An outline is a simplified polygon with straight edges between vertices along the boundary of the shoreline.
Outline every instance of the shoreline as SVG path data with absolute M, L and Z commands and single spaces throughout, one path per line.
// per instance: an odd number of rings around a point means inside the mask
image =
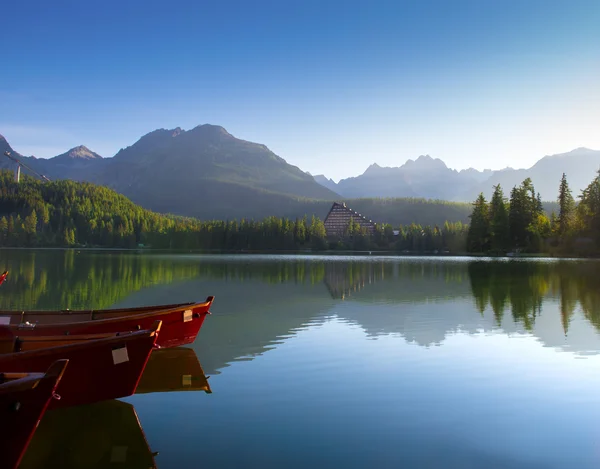
M 589 260 L 598 259 L 598 256 L 564 256 L 545 253 L 529 253 L 513 255 L 498 255 L 478 253 L 456 252 L 458 253 L 445 252 L 441 253 L 423 252 L 383 250 L 358 251 L 352 250 L 224 250 L 194 249 L 163 249 L 141 248 L 115 248 L 93 247 L 15 247 L 1 246 L 0 250 L 41 251 L 58 251 L 124 253 L 151 254 L 180 254 L 239 255 L 243 254 L 252 255 L 286 255 L 309 256 L 333 256 L 337 255 L 363 257 L 379 256 L 394 257 L 429 257 L 434 258 L 457 257 L 464 257 L 476 259 L 540 259 Z

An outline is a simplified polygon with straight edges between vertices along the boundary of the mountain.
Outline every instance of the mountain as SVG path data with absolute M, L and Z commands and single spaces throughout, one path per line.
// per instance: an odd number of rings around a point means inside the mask
M 423 155 L 414 160 L 409 159 L 405 164 L 399 167 L 382 167 L 374 163 L 361 175 L 340 180 L 337 184 L 323 176 L 315 177 L 315 181 L 347 198 L 366 197 L 414 197 L 464 202 L 473 201 L 481 191 L 489 198 L 492 194 L 494 185 L 500 184 L 508 197 L 512 188 L 528 177 L 532 179 L 535 189 L 541 193 L 543 199 L 549 201 L 557 199 L 558 188 L 562 173 L 565 172 L 574 196 L 578 196 L 583 188 L 587 187 L 600 167 L 600 151 L 583 148 L 579 148 L 567 153 L 545 156 L 529 169 L 516 169 L 509 168 L 493 171 L 488 169 L 481 171 L 471 168 L 459 171 L 448 168 L 442 160 Z
M 269 215 L 280 215 L 288 207 L 298 205 L 301 199 L 333 200 L 339 198 L 337 194 L 317 183 L 313 177 L 287 162 L 263 145 L 235 138 L 221 126 L 205 124 L 186 131 L 180 128 L 156 130 L 145 135 L 132 145 L 120 150 L 113 158 L 103 158 L 82 145 L 50 159 L 41 159 L 14 154 L 36 171 L 53 179 L 68 179 L 91 182 L 109 187 L 125 195 L 135 203 L 151 210 L 201 218 L 262 218 Z M 2 158 L 0 168 L 14 168 L 15 164 L 7 158 Z M 0 148 L 13 151 L 3 137 Z
M 54 157 L 54 161 L 57 162 L 82 161 L 87 161 L 97 159 L 101 159 L 101 156 L 82 145 L 80 145 L 71 149 L 65 153 Z
M 512 187 L 519 184 L 528 177 L 532 180 L 536 191 L 540 191 L 543 200 L 553 200 L 557 198 L 559 185 L 563 172 L 565 173 L 574 197 L 579 196 L 582 190 L 590 184 L 600 167 L 600 151 L 583 148 L 578 148 L 566 153 L 545 156 L 530 168 L 517 170 L 510 168 L 493 172 L 489 178 L 474 187 L 467 188 L 464 192 L 458 193 L 453 200 L 474 200 L 481 191 L 489 199 L 493 191 L 493 186 L 499 184 L 503 187 L 506 196 L 508 196 Z
M 336 191 L 337 187 L 336 183 L 331 179 L 326 178 L 324 175 L 315 175 L 314 178 L 316 182 L 334 192 Z
M 433 199 L 453 200 L 457 187 L 472 186 L 478 183 L 481 179 L 480 174 L 475 170 L 460 172 L 448 168 L 442 160 L 426 155 L 421 155 L 415 160 L 410 159 L 400 167 L 381 167 L 375 163 L 368 167 L 362 175 L 341 180 L 334 186 L 328 186 L 345 197 L 353 198 L 376 197 L 421 197 Z
M 575 197 L 590 183 L 600 165 L 600 151 L 579 148 L 567 153 L 544 157 L 529 169 L 477 170 L 471 168 L 459 171 L 450 168 L 440 159 L 422 155 L 398 167 L 382 167 L 374 163 L 361 175 L 341 180 L 337 183 L 323 175 L 313 176 L 290 164 L 263 145 L 236 138 L 220 126 L 204 124 L 187 131 L 180 128 L 154 130 L 111 157 L 105 159 L 85 146 L 78 146 L 58 156 L 47 159 L 24 156 L 13 150 L 5 138 L 0 135 L 0 152 L 9 151 L 35 171 L 52 179 L 68 179 L 91 182 L 109 187 L 125 195 L 135 203 L 154 211 L 206 219 L 263 218 L 270 215 L 292 217 L 316 214 L 324 218 L 333 200 L 346 200 L 352 208 L 358 207 L 372 219 L 378 221 L 404 224 L 409 213 L 420 223 L 463 220 L 468 206 L 453 205 L 425 206 L 420 199 L 435 199 L 458 202 L 472 202 L 481 191 L 489 198 L 495 184 L 501 183 L 507 197 L 513 187 L 529 176 L 544 200 L 556 200 L 560 176 L 565 171 Z M 0 168 L 15 169 L 15 163 L 0 154 Z M 420 214 L 421 207 L 427 207 L 427 214 Z

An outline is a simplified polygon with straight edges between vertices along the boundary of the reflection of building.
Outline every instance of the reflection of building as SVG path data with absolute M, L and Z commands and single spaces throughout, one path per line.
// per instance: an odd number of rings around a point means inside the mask
M 335 202 L 332 206 L 324 222 L 327 237 L 338 237 L 343 236 L 351 220 L 362 228 L 366 228 L 369 234 L 373 234 L 375 230 L 376 224 L 362 215 L 347 207 L 345 203 L 342 204 Z
M 333 299 L 344 299 L 361 290 L 367 285 L 372 284 L 385 278 L 384 270 L 382 265 L 367 263 L 340 263 L 335 262 L 326 264 L 324 282 Z

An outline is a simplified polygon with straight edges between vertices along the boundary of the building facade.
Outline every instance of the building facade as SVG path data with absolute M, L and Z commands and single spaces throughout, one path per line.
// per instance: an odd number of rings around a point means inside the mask
M 328 238 L 338 238 L 344 236 L 348 227 L 350 220 L 352 219 L 354 223 L 358 225 L 362 228 L 366 228 L 369 234 L 373 234 L 375 232 L 376 224 L 362 215 L 347 207 L 345 203 L 339 203 L 335 202 L 331 208 L 324 222 L 325 229 Z

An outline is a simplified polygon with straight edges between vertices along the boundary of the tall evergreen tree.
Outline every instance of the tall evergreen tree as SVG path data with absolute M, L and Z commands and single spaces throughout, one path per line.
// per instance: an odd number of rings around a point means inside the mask
M 495 251 L 505 251 L 510 245 L 509 220 L 508 211 L 506 205 L 506 201 L 500 184 L 494 186 L 494 192 L 490 204 L 489 214 L 490 222 L 491 249 Z
M 526 245 L 527 232 L 526 231 L 529 221 L 527 211 L 527 202 L 526 191 L 524 191 L 523 186 L 515 186 L 511 191 L 510 199 L 509 218 L 509 230 L 512 247 L 520 248 L 524 248 Z
M 583 191 L 581 196 L 581 200 L 577 208 L 577 212 L 580 224 L 585 234 L 595 240 L 596 246 L 600 248 L 600 169 L 597 176 L 594 179 Z
M 557 223 L 558 223 L 558 227 L 557 231 L 560 238 L 565 238 L 571 231 L 575 213 L 575 202 L 567 181 L 566 174 L 563 173 L 559 188 L 558 202 L 559 204 L 559 211 Z
M 486 252 L 490 246 L 490 226 L 488 205 L 483 193 L 482 192 L 474 203 L 473 213 L 470 215 L 471 221 L 467 236 L 467 250 L 470 252 Z

